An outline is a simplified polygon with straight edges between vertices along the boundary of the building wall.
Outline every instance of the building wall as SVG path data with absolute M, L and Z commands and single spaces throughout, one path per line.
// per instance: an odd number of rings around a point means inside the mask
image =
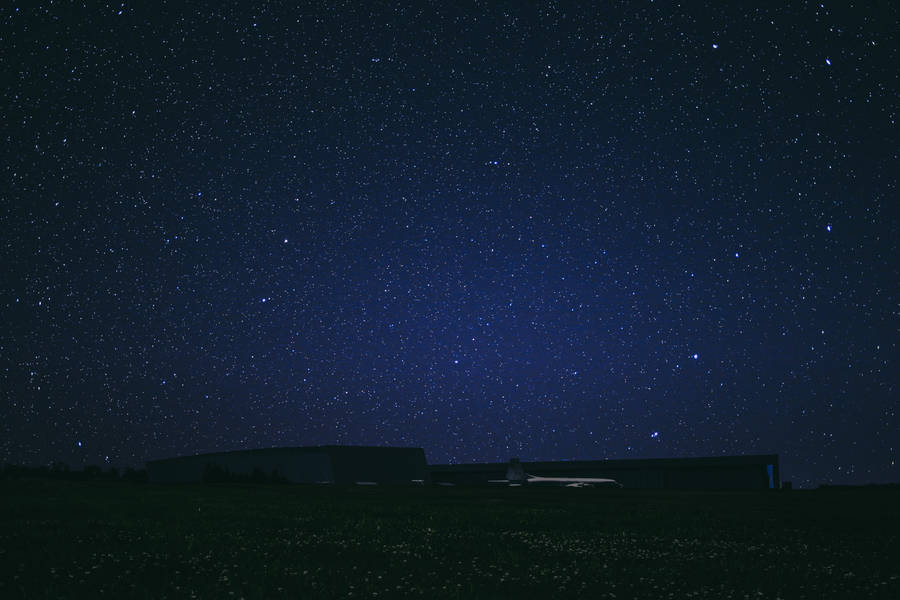
M 330 452 L 334 474 L 334 483 L 374 482 L 388 484 L 407 484 L 415 480 L 427 482 L 430 478 L 424 450 L 420 448 L 402 448 L 380 447 L 363 448 L 353 447 L 333 447 Z
M 275 474 L 280 479 L 295 483 L 352 483 L 360 481 L 382 483 L 408 483 L 414 480 L 428 480 L 429 476 L 424 451 L 420 448 L 402 448 L 324 446 L 314 447 L 260 449 L 171 458 L 147 462 L 148 481 L 162 483 L 178 483 L 201 482 L 209 475 L 209 469 L 214 469 L 220 474 L 227 473 L 232 476 L 251 478 L 255 472 L 270 478 Z

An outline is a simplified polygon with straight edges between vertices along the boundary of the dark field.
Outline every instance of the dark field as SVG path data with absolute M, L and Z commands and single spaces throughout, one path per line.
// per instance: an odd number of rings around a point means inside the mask
M 691 493 L 553 488 L 416 488 L 277 486 L 165 486 L 119 483 L 85 483 L 33 480 L 0 483 L 0 598 L 279 598 L 427 597 L 432 598 L 900 598 L 900 494 L 896 491 L 808 491 L 756 493 Z

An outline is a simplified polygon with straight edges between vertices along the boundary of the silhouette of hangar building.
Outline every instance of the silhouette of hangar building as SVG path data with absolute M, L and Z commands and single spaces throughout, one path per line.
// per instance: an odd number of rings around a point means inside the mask
M 415 480 L 428 482 L 428 470 L 423 448 L 347 446 L 318 446 L 308 447 L 268 448 L 176 457 L 150 461 L 146 464 L 149 481 L 159 483 L 185 483 L 207 481 L 273 481 L 297 483 L 410 483 Z
M 779 460 L 778 455 L 744 455 L 689 458 L 600 460 L 522 462 L 525 472 L 531 475 L 542 477 L 569 477 L 612 478 L 626 488 L 637 489 L 734 490 L 778 489 L 780 485 Z M 492 480 L 503 480 L 506 476 L 508 463 L 484 463 L 476 464 L 430 465 L 431 482 L 458 485 L 476 485 L 485 484 Z

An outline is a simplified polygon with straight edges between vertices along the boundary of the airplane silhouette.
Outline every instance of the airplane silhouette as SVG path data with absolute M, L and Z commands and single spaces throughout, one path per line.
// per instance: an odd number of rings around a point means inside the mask
M 518 458 L 511 458 L 507 470 L 506 479 L 498 480 L 490 480 L 490 483 L 505 483 L 511 486 L 533 485 L 556 486 L 579 488 L 590 487 L 615 487 L 619 488 L 624 487 L 613 479 L 584 477 L 544 477 L 532 475 L 525 472 L 523 466 Z

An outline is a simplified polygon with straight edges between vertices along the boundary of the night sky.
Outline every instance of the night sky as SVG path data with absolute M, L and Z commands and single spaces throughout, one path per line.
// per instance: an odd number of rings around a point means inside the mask
M 262 447 L 337 444 L 422 446 L 430 462 L 642 458 L 777 453 L 793 485 L 900 481 L 898 218 L 898 14 L 897 3 L 824 3 L 689 3 L 446 2 L 198 3 L 113 3 L 20 2 L 0 9 L 2 136 L 0 395 L 0 463 L 124 466 L 173 455 Z

